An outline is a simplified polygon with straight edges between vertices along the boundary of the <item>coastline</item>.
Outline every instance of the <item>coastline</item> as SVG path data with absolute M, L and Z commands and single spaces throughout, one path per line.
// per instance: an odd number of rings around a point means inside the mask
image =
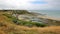
M 25 19 L 25 20 L 31 20 L 35 22 L 42 22 L 49 25 L 53 24 L 52 25 L 59 25 L 60 24 L 60 19 L 59 18 L 54 18 L 40 13 L 33 13 L 33 12 L 32 13 L 25 10 L 23 12 L 20 12 L 20 10 L 16 10 L 17 11 L 11 10 L 11 11 L 8 10 L 4 12 L 4 11 L 2 10 L 1 12 L 3 13 L 3 12 L 6 13 L 13 15 L 13 16 L 16 16 L 17 19 L 19 15 L 23 15 L 21 16 L 23 20 Z M 15 14 L 14 12 L 16 12 Z M 19 17 L 19 19 L 21 18 Z M 3 11 L 3 12 L 2 11 Z M 14 15 L 13 14 L 14 14 Z
M 60 9 L 59 11 L 55 10 L 32 10 L 29 12 L 41 13 L 39 14 L 44 14 L 52 18 L 60 19 L 58 18 L 60 18 L 59 14 L 60 16 Z
M 60 18 L 49 16 L 46 14 L 39 13 L 33 12 L 30 13 L 37 14 L 38 16 L 38 18 L 44 18 L 54 20 L 60 21 Z
M 44 18 L 49 19 L 56 20 L 60 21 L 60 18 L 56 18 L 48 16 L 40 16 L 40 18 Z

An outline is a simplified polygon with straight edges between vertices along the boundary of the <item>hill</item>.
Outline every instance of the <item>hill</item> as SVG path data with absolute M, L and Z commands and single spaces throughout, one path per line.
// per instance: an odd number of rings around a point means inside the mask
M 22 26 L 14 24 L 10 19 L 5 16 L 1 14 L 0 15 L 0 34 L 60 34 L 60 26 L 55 26 L 43 27 L 44 28 L 40 27 L 31 27 L 31 28 L 26 26 Z
M 39 27 L 37 27 L 35 25 L 33 27 L 30 27 L 30 26 L 29 27 L 25 26 L 28 23 L 28 24 L 32 22 L 28 22 L 26 23 L 26 21 L 21 21 L 22 23 L 20 24 L 20 25 L 18 25 L 19 23 L 18 24 L 14 23 L 14 22 L 16 22 L 16 21 L 13 22 L 12 20 L 17 20 L 15 17 L 11 17 L 12 12 L 10 11 L 9 12 L 5 12 L 3 11 L 3 12 L 2 11 L 0 12 L 0 34 L 60 34 L 60 26 L 46 26 L 46 27 L 40 27 L 42 25 L 38 23 L 39 25 L 38 25 Z M 50 25 L 52 24 L 52 25 L 55 24 L 55 25 L 57 24 L 57 25 L 59 25 L 60 22 L 59 21 L 58 22 L 56 21 L 55 23 L 53 23 L 51 21 L 54 21 L 52 19 L 48 19 L 48 22 L 49 22 L 48 25 L 50 24 Z M 21 24 L 23 24 L 23 22 L 26 23 L 25 25 L 21 25 Z M 43 18 L 40 18 L 40 19 L 43 19 Z M 20 21 L 18 20 L 18 21 Z M 46 19 L 47 20 L 47 19 Z M 46 21 L 47 22 L 47 21 Z M 40 26 L 39 25 L 40 25 Z

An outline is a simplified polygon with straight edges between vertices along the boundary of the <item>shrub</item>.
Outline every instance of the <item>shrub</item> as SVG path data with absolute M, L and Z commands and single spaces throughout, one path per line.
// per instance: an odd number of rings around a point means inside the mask
M 12 15 L 8 14 L 2 14 L 4 15 L 8 17 L 8 18 L 12 18 Z
M 46 25 L 46 24 L 34 22 L 31 22 L 21 21 L 17 23 L 20 25 L 22 25 L 30 27 L 36 26 L 39 27 L 45 27 Z
M 17 23 L 17 20 L 13 20 L 14 23 Z
M 17 11 L 14 11 L 15 14 L 28 14 L 30 13 L 26 10 L 21 10 Z
M 45 27 L 46 25 L 47 24 L 40 23 L 36 23 L 34 24 L 38 27 Z
M 4 23 L 0 22 L 0 27 L 4 26 L 6 27 L 8 26 Z

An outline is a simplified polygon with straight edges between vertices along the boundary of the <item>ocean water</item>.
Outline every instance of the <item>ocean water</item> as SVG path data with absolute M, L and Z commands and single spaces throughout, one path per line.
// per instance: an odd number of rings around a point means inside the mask
M 60 18 L 60 10 L 30 10 L 30 12 L 34 12 L 38 13 L 45 14 L 48 16 L 56 18 Z

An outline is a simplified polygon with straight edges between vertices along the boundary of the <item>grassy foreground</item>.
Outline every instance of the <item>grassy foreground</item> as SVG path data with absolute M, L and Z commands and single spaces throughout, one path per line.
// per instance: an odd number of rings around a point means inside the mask
M 43 27 L 44 28 L 38 27 L 34 27 L 30 28 L 25 26 L 22 26 L 14 24 L 11 20 L 8 20 L 10 19 L 5 16 L 1 14 L 0 15 L 0 34 L 60 34 L 60 26 L 55 26 Z

